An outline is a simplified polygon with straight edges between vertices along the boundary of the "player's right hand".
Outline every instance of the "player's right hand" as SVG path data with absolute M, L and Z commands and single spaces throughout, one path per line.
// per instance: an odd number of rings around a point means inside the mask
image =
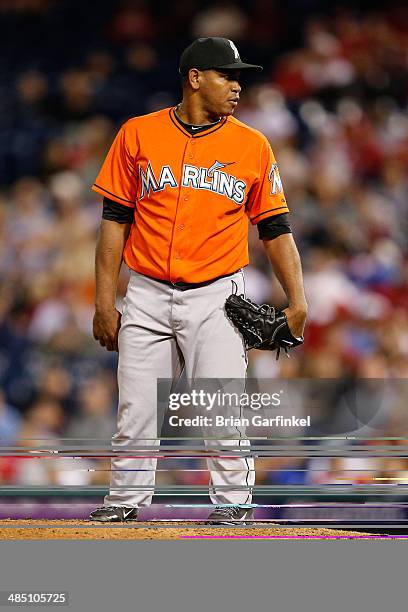
M 93 320 L 93 335 L 95 340 L 99 341 L 100 345 L 110 351 L 118 351 L 118 334 L 121 322 L 121 313 L 115 308 L 101 310 L 97 308 Z

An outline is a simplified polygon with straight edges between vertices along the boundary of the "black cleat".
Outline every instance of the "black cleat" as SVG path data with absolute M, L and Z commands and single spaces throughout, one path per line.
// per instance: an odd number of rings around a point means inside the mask
M 114 506 L 103 506 L 95 509 L 89 516 L 89 520 L 107 523 L 119 522 L 136 521 L 138 516 L 138 507 Z
M 253 508 L 243 507 L 238 505 L 236 506 L 216 506 L 207 519 L 207 524 L 216 524 L 231 525 L 240 524 L 244 525 L 251 524 L 254 519 L 254 512 Z

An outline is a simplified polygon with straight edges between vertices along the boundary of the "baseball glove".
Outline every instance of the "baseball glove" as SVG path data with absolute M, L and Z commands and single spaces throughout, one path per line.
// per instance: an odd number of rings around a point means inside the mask
M 247 350 L 254 348 L 262 350 L 277 350 L 277 354 L 276 358 L 279 359 L 282 348 L 289 357 L 288 350 L 302 344 L 304 340 L 302 336 L 298 338 L 291 333 L 287 320 L 286 314 L 282 311 L 276 309 L 268 304 L 258 305 L 241 295 L 236 294 L 238 287 L 234 281 L 232 281 L 235 286 L 234 291 L 227 299 L 225 305 L 226 314 L 243 337 Z

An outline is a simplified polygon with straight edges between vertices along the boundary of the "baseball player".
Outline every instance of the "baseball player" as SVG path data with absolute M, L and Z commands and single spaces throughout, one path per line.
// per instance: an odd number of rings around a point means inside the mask
M 159 444 L 157 429 L 157 378 L 178 380 L 183 370 L 188 379 L 244 379 L 247 365 L 245 346 L 242 337 L 227 318 L 224 307 L 234 281 L 240 294 L 245 292 L 243 268 L 248 264 L 248 220 L 257 227 L 274 270 L 287 296 L 289 307 L 285 310 L 291 332 L 296 336 L 302 336 L 306 315 L 306 306 L 299 255 L 292 236 L 288 216 L 289 212 L 274 155 L 266 137 L 233 117 L 241 93 L 240 78 L 243 72 L 263 68 L 243 62 L 233 41 L 222 38 L 199 38 L 181 54 L 179 69 L 182 78 L 183 98 L 177 106 L 128 120 L 117 134 L 93 187 L 103 198 L 103 215 L 96 251 L 96 308 L 93 327 L 95 339 L 110 351 L 119 350 L 118 375 L 119 399 L 117 434 L 112 438 L 116 449 Z M 112 461 L 110 489 L 103 506 L 90 513 L 90 520 L 105 522 L 137 520 L 139 507 L 150 505 L 154 491 L 156 460 L 150 450 L 138 458 L 117 456 Z M 231 457 L 213 456 L 207 461 L 211 477 L 209 493 L 214 507 L 208 521 L 228 524 L 253 519 L 251 491 L 255 480 L 253 459 L 248 454 Z M 122 315 L 115 308 L 117 282 L 122 258 L 131 271 Z M 250 441 L 241 439 L 223 441 L 227 447 L 248 445 Z M 204 440 L 210 449 L 214 441 Z

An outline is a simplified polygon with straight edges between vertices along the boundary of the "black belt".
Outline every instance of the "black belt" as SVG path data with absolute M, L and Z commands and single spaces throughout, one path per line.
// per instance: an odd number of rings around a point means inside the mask
M 143 275 L 150 279 L 168 286 L 183 291 L 203 287 L 209 285 L 218 280 L 234 275 L 238 270 L 237 271 L 224 275 L 199 283 L 191 283 L 179 282 L 173 283 L 170 281 L 155 278 L 147 275 Z

